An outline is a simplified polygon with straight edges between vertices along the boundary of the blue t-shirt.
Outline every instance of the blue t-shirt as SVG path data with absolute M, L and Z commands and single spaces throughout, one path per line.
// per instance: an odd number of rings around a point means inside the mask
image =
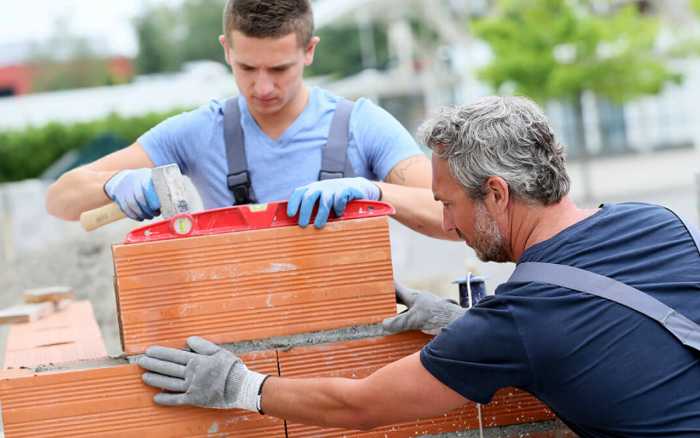
M 240 98 L 241 124 L 245 137 L 245 147 L 252 184 L 258 203 L 288 199 L 294 189 L 317 180 L 320 169 L 322 147 L 325 145 L 337 102 L 340 98 L 323 89 L 313 87 L 310 91 L 309 101 L 303 111 L 278 139 L 269 138 L 260 128 L 249 112 L 244 98 Z M 156 166 L 174 163 L 178 164 L 182 172 L 190 177 L 198 190 L 206 209 L 233 205 L 234 199 L 226 184 L 228 169 L 223 130 L 223 102 L 212 100 L 208 105 L 167 119 L 137 139 Z M 347 155 L 356 175 L 375 180 L 383 180 L 396 164 L 409 157 L 422 153 L 412 137 L 400 123 L 387 112 L 365 98 L 360 98 L 354 105 L 350 120 L 350 131 Z
M 700 353 L 684 346 L 655 321 L 619 304 L 585 293 L 542 283 L 504 283 L 497 288 L 495 296 L 487 297 L 452 324 L 422 350 L 421 361 L 425 368 L 442 382 L 468 399 L 486 404 L 497 389 L 511 386 L 526 390 L 547 404 L 575 432 L 585 437 L 700 437 Z M 651 295 L 696 322 L 700 322 L 700 255 L 684 225 L 670 212 L 658 206 L 631 203 L 606 205 L 590 217 L 527 249 L 518 262 L 545 262 L 569 265 L 614 278 Z

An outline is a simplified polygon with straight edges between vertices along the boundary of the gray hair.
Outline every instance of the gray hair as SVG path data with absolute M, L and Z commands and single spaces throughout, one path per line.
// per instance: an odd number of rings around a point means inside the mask
M 481 200 L 486 194 L 485 181 L 492 176 L 498 176 L 504 179 L 513 195 L 526 202 L 536 202 L 546 205 L 556 203 L 569 192 L 570 180 L 566 170 L 563 147 L 557 142 L 549 122 L 537 105 L 527 98 L 490 96 L 480 99 L 469 105 L 445 108 L 435 117 L 424 122 L 419 129 L 419 135 L 426 146 L 441 158 L 447 160 L 451 173 L 463 186 L 472 199 Z

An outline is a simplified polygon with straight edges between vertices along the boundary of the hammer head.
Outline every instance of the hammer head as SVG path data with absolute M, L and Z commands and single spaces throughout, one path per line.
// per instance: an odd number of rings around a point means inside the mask
M 187 213 L 191 210 L 185 195 L 185 188 L 184 179 L 177 164 L 170 164 L 163 166 L 155 167 L 152 171 L 152 178 L 157 195 L 161 205 L 161 211 L 162 217 L 166 219 L 180 213 Z

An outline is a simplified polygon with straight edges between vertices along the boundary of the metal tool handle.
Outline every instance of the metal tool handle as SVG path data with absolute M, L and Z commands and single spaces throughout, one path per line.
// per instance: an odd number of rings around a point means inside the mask
M 126 216 L 115 202 L 92 210 L 83 212 L 80 216 L 80 222 L 83 228 L 87 231 L 91 231 L 105 225 L 116 221 L 126 217 Z

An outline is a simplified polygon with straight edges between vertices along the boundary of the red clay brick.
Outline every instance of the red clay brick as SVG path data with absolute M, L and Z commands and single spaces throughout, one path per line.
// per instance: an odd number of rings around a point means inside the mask
M 199 335 L 218 343 L 229 342 L 324 330 L 378 322 L 396 312 L 387 217 L 329 222 L 323 230 L 294 226 L 125 245 L 115 245 L 113 249 L 120 321 L 124 351 L 129 354 L 141 353 L 151 344 L 181 347 L 188 336 Z
M 418 332 L 410 332 L 384 337 L 358 340 L 299 348 L 279 352 L 280 372 L 283 377 L 298 377 L 305 376 L 314 377 L 326 376 L 362 378 L 389 363 L 416 352 L 431 338 Z M 478 420 L 475 404 L 469 403 L 463 407 L 442 416 L 426 420 L 420 420 L 379 428 L 366 432 L 308 426 L 287 422 L 288 438 L 307 437 L 377 437 L 414 437 L 418 435 L 442 433 L 478 428 Z
M 265 438 L 285 436 L 283 421 L 240 410 L 222 410 L 185 407 L 161 407 L 154 404 L 151 397 L 158 391 L 143 384 L 141 380 L 142 370 L 135 365 L 122 365 L 113 367 L 41 373 L 28 376 L 12 376 L 13 371 L 0 372 L 0 390 L 2 405 L 2 417 L 6 438 L 24 438 L 45 437 L 62 438 L 85 437 L 115 438 L 120 437 L 192 437 L 225 436 Z M 276 355 L 275 351 L 249 354 L 241 356 L 250 368 L 265 373 L 277 374 Z
M 30 367 L 43 364 L 54 364 L 79 360 L 106 357 L 107 354 L 102 336 L 89 301 L 80 301 L 72 303 L 65 308 L 40 320 L 29 323 L 12 325 L 8 331 L 4 368 L 10 368 L 23 366 Z
M 416 332 L 409 332 L 385 337 L 343 342 L 279 351 L 280 372 L 282 376 L 292 377 L 309 376 L 327 376 L 361 378 L 366 376 L 385 365 L 417 351 L 430 340 L 429 336 Z M 440 417 L 381 428 L 366 432 L 332 429 L 288 423 L 289 438 L 318 436 L 331 437 L 351 436 L 376 438 L 385 437 L 413 437 L 417 435 L 452 432 L 479 428 L 479 423 L 475 403 L 470 402 L 462 408 Z M 554 414 L 542 403 L 526 392 L 512 388 L 507 388 L 497 392 L 491 404 L 482 406 L 482 415 L 483 427 L 491 427 L 547 421 L 555 418 Z
M 24 368 L 20 368 L 16 369 L 0 369 L 0 380 L 21 377 L 29 376 L 33 375 L 32 370 Z M 0 402 L 3 400 L 0 398 Z

